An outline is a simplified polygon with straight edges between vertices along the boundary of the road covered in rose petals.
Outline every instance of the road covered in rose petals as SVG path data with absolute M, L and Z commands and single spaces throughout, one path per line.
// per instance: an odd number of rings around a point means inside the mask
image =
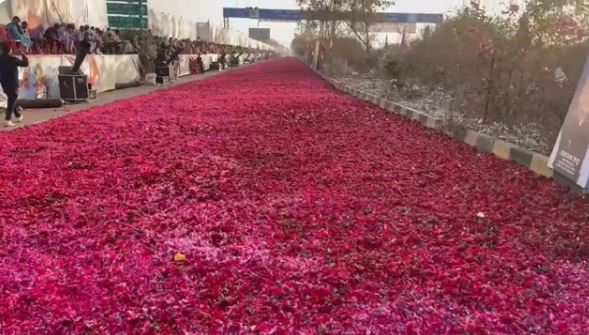
M 151 334 L 542 334 L 583 334 L 589 329 L 589 202 L 511 163 L 495 159 L 409 121 L 337 91 L 295 59 L 280 59 L 193 83 L 93 109 L 36 126 L 0 134 L 0 333 L 5 334 Z

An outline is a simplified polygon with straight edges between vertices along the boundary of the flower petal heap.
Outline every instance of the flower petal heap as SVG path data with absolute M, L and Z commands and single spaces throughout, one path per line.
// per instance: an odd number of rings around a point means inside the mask
M 580 334 L 587 331 L 589 316 L 589 203 L 513 164 L 474 152 L 471 148 L 333 89 L 296 60 L 282 59 L 93 109 L 40 125 L 0 135 L 0 330 L 7 334 L 55 333 L 310 334 L 318 333 L 385 334 Z

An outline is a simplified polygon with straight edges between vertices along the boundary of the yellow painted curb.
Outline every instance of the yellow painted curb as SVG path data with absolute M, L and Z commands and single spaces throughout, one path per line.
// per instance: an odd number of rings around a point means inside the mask
M 420 121 L 420 113 L 416 112 L 415 110 L 406 108 L 406 112 L 407 111 L 411 113 L 410 119 L 414 121 Z
M 541 155 L 537 154 L 533 154 L 532 161 L 530 167 L 531 170 L 538 174 L 549 178 L 553 178 L 554 174 L 553 170 L 548 167 L 548 157 Z
M 498 157 L 505 160 L 510 160 L 511 151 L 512 145 L 509 143 L 504 141 L 498 140 L 496 140 L 493 149 L 493 153 Z
M 436 119 L 430 118 L 428 117 L 426 121 L 425 126 L 429 128 L 437 128 L 437 124 Z
M 478 135 L 478 133 L 471 131 L 467 131 L 466 138 L 465 136 L 464 142 L 470 145 L 471 146 L 476 147 Z

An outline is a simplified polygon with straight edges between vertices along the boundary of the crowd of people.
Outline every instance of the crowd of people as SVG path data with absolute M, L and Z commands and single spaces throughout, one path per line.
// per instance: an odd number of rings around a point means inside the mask
M 63 23 L 56 23 L 48 27 L 41 25 L 31 29 L 26 21 L 21 21 L 21 18 L 15 16 L 10 23 L 3 27 L 0 27 L 0 42 L 6 42 L 14 49 L 21 49 L 28 54 L 75 54 L 81 42 L 86 40 L 91 46 L 91 53 L 100 54 L 109 54 L 134 53 L 135 51 L 130 43 L 124 43 L 120 38 L 120 31 L 115 29 L 108 28 L 104 29 L 84 25 L 77 27 L 73 24 Z
M 80 48 L 81 44 L 90 45 L 90 54 L 132 54 L 139 53 L 141 48 L 150 48 L 155 53 L 163 49 L 168 57 L 178 49 L 185 54 L 227 53 L 229 49 L 237 49 L 234 46 L 196 40 L 162 37 L 153 35 L 151 30 L 138 31 L 131 36 L 127 30 L 125 35 L 126 39 L 122 38 L 120 30 L 108 28 L 103 29 L 86 25 L 79 26 L 69 23 L 56 23 L 48 27 L 40 25 L 31 29 L 27 22 L 15 16 L 10 23 L 4 26 L 0 25 L 0 42 L 5 42 L 14 49 L 20 49 L 26 54 L 75 54 Z M 239 50 L 247 51 L 252 49 L 244 48 Z
M 157 50 L 154 64 L 159 65 L 169 64 L 174 66 L 178 71 L 179 63 L 179 56 L 183 54 L 196 55 L 196 57 L 190 60 L 190 66 L 191 74 L 197 74 L 205 71 L 203 60 L 201 56 L 205 54 L 218 54 L 216 61 L 210 66 L 216 66 L 221 71 L 226 68 L 239 65 L 241 56 L 245 54 L 244 62 L 252 62 L 256 60 L 265 59 L 272 56 L 271 52 L 264 51 L 250 48 L 201 41 L 179 40 L 171 38 L 166 39 L 162 39 L 155 37 L 156 42 L 152 45 L 155 45 Z M 151 61 L 146 62 L 151 64 Z
M 140 71 L 142 76 L 147 73 L 155 72 L 153 67 L 166 63 L 172 63 L 178 59 L 179 55 L 188 54 L 197 56 L 194 62 L 197 69 L 197 73 L 201 72 L 203 67 L 200 57 L 205 54 L 215 54 L 219 55 L 218 62 L 220 70 L 238 62 L 238 57 L 243 54 L 247 54 L 250 59 L 255 53 L 260 60 L 272 56 L 271 52 L 260 50 L 259 49 L 223 44 L 200 40 L 180 39 L 157 36 L 153 34 L 151 30 L 141 30 L 136 33 L 132 39 L 132 44 L 136 49 L 140 59 L 141 67 Z

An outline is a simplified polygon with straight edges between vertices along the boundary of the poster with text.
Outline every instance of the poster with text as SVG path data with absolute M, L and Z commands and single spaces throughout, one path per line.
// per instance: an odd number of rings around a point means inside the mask
M 568 112 L 549 161 L 549 167 L 558 173 L 568 178 L 583 188 L 589 190 L 589 58 L 584 69 L 574 97 L 569 108 Z
M 29 67 L 19 68 L 19 99 L 35 99 L 60 98 L 60 93 L 58 76 L 59 66 L 69 66 L 73 65 L 75 59 L 75 55 L 47 55 L 39 56 L 29 56 Z M 139 80 L 140 78 L 138 67 L 139 60 L 137 55 L 88 55 L 82 64 L 80 70 L 87 75 L 88 81 L 98 93 L 116 89 L 116 84 L 123 84 Z M 0 97 L 0 108 L 1 106 L 2 97 Z

